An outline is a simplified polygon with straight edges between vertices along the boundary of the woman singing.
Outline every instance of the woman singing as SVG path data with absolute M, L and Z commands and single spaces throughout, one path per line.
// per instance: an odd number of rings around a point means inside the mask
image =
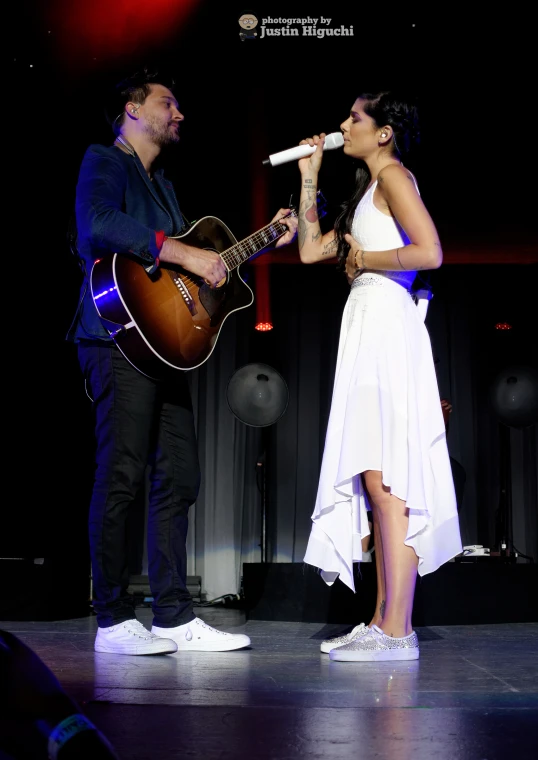
M 418 659 L 420 650 L 411 619 L 417 571 L 425 576 L 462 551 L 458 515 L 436 375 L 428 332 L 410 292 L 418 270 L 437 269 L 442 265 L 442 249 L 434 223 L 422 200 L 414 176 L 401 161 L 418 137 L 417 108 L 389 92 L 359 95 L 348 117 L 341 125 L 346 155 L 359 161 L 355 190 L 329 232 L 322 235 L 316 211 L 316 194 L 323 155 L 324 132 L 299 143 L 317 147 L 314 153 L 298 162 L 302 180 L 299 219 L 299 249 L 302 263 L 315 263 L 334 256 L 345 271 L 351 287 L 342 318 L 331 407 L 310 538 L 304 561 L 320 569 L 322 577 L 329 585 L 338 578 L 355 592 L 352 564 L 362 558 L 362 539 L 369 534 L 368 511 L 373 519 L 377 578 L 377 604 L 370 625 L 360 624 L 347 636 L 323 642 L 321 651 L 329 651 L 331 660 L 356 661 Z

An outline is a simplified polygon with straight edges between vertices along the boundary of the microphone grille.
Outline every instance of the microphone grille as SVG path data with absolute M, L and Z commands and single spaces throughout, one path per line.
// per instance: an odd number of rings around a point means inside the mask
M 326 136 L 325 140 L 324 149 L 331 149 L 341 147 L 343 146 L 344 142 L 343 136 L 341 132 L 335 132 Z

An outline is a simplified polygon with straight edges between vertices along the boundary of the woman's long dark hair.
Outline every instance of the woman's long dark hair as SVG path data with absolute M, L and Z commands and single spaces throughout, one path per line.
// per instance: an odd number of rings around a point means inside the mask
M 393 129 L 392 150 L 394 157 L 401 159 L 408 156 L 419 142 L 420 137 L 417 107 L 393 92 L 382 92 L 376 94 L 368 93 L 362 94 L 357 97 L 364 101 L 364 110 L 374 121 L 377 129 L 387 125 Z M 356 173 L 356 180 L 355 189 L 351 197 L 341 205 L 341 211 L 335 222 L 334 227 L 338 244 L 337 253 L 339 269 L 344 270 L 349 247 L 344 238 L 345 233 L 350 233 L 356 208 L 364 194 L 371 179 L 370 173 L 366 164 L 361 160 Z

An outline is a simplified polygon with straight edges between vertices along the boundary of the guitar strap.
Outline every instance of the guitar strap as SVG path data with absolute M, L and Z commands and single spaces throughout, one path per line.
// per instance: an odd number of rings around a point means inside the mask
M 99 315 L 101 323 L 102 323 L 106 330 L 110 333 L 110 337 L 115 338 L 119 334 L 126 331 L 126 326 L 122 324 L 111 321 Z

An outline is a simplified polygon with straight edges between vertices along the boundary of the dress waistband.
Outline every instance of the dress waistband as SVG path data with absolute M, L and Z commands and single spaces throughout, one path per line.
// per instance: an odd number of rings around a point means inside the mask
M 387 287 L 392 288 L 396 287 L 410 294 L 410 289 L 396 280 L 394 280 L 383 275 L 374 273 L 366 273 L 355 278 L 351 285 L 351 289 L 358 287 L 368 287 L 372 286 L 379 287 Z

